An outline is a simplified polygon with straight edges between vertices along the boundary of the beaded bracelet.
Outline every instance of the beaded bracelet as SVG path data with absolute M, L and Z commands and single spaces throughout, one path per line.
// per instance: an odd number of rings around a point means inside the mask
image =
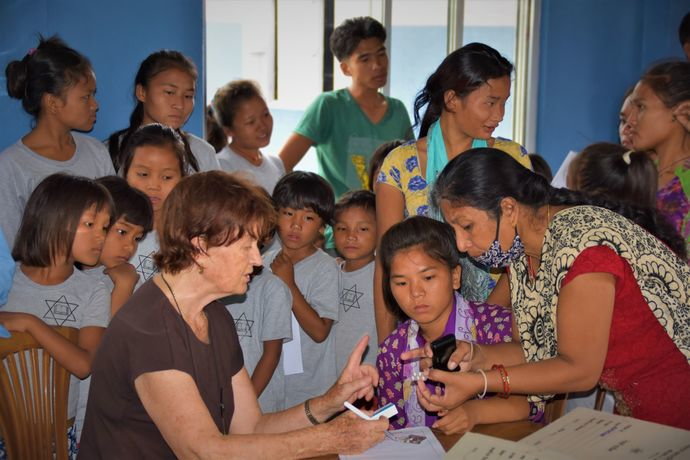
M 313 425 L 317 425 L 321 423 L 313 416 L 313 415 L 310 409 L 309 403 L 311 399 L 307 399 L 304 403 L 304 410 L 306 415 L 308 419 L 312 424 Z
M 502 364 L 495 364 L 492 366 L 492 370 L 498 370 L 503 384 L 503 392 L 498 394 L 499 397 L 504 398 L 508 398 L 510 395 L 510 382 L 508 374 L 505 368 Z

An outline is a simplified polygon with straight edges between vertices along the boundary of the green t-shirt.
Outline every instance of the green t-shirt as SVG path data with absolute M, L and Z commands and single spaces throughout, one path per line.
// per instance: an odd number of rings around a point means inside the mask
M 396 139 L 412 139 L 410 118 L 402 102 L 396 99 L 387 97 L 388 109 L 383 118 L 376 124 L 372 123 L 352 97 L 348 89 L 341 89 L 334 91 L 322 93 L 307 109 L 297 126 L 295 132 L 312 140 L 316 148 L 320 174 L 332 185 L 337 198 L 347 191 L 368 188 L 367 169 L 369 160 L 374 150 L 384 143 Z

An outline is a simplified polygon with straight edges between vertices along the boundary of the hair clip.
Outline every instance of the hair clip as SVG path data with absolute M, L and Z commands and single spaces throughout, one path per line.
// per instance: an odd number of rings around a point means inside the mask
M 30 48 L 27 53 L 28 56 L 32 56 L 37 50 L 36 48 Z
M 631 150 L 627 150 L 622 156 L 623 161 L 628 165 L 632 164 L 631 163 L 631 153 L 633 153 L 633 151 Z

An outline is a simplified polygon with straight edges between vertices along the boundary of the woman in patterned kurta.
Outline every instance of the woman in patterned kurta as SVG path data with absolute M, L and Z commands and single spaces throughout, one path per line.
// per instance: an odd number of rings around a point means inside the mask
M 505 391 L 506 384 L 498 370 L 489 370 L 494 363 L 504 364 L 509 378 L 508 388 L 512 393 L 528 395 L 532 415 L 538 415 L 550 394 L 590 390 L 598 382 L 615 393 L 617 413 L 690 430 L 690 366 L 690 267 L 684 262 L 684 243 L 676 233 L 650 220 L 653 210 L 618 206 L 619 213 L 597 206 L 582 195 L 562 189 L 552 189 L 545 180 L 493 149 L 471 151 L 451 162 L 438 179 L 433 198 L 455 231 L 458 247 L 474 257 L 490 260 L 490 265 L 510 263 L 511 298 L 514 317 L 513 344 L 482 347 L 482 355 L 469 363 L 472 369 L 487 369 L 489 391 Z M 480 377 L 470 371 L 452 375 L 431 370 L 429 377 L 446 384 L 446 392 L 441 398 L 420 390 L 420 401 L 428 408 L 453 408 L 483 387 Z M 458 360 L 467 361 L 468 347 L 460 345 Z M 645 224 L 646 231 L 627 217 Z M 514 353 L 519 345 L 522 354 Z
M 499 343 L 511 340 L 511 311 L 499 306 L 469 302 L 454 290 L 460 285 L 458 254 L 454 242 L 452 229 L 446 224 L 426 217 L 416 216 L 393 226 L 384 236 L 381 243 L 381 257 L 384 276 L 384 291 L 389 309 L 398 317 L 405 320 L 380 346 L 377 361 L 379 373 L 378 395 L 380 404 L 394 403 L 398 409 L 398 415 L 390 421 L 392 427 L 399 428 L 414 426 L 434 426 L 447 433 L 468 431 L 476 423 L 498 422 L 503 419 L 477 418 L 484 401 L 478 401 L 467 404 L 446 415 L 437 423 L 438 414 L 425 412 L 418 403 L 414 386 L 424 383 L 413 381 L 412 376 L 420 370 L 418 361 L 401 361 L 401 352 L 424 347 L 427 342 L 451 334 L 457 339 L 482 344 Z M 439 384 L 427 382 L 430 391 L 443 390 Z M 502 405 L 509 406 L 511 402 L 503 400 Z

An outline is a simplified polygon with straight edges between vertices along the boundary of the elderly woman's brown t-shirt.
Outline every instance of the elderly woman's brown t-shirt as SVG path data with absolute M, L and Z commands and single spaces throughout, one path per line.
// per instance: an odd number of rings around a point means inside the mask
M 243 358 L 232 317 L 222 304 L 214 302 L 205 307 L 208 322 L 210 345 L 199 341 L 157 285 L 150 280 L 139 288 L 112 320 L 104 336 L 93 363 L 91 385 L 78 458 L 176 458 L 142 405 L 134 386 L 135 379 L 145 373 L 168 370 L 178 370 L 189 374 L 194 380 L 201 396 L 219 430 L 222 426 L 220 414 L 221 384 L 224 407 L 223 414 L 226 433 L 233 415 L 234 407 L 231 378 L 243 368 Z M 175 396 L 181 400 L 189 395 L 180 394 Z M 179 426 L 180 432 L 191 427 Z

